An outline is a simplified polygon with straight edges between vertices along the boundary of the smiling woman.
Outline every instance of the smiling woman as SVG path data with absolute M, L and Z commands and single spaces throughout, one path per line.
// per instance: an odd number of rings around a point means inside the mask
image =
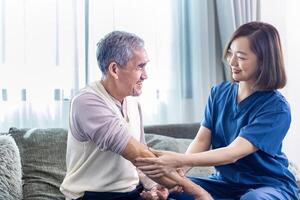
M 196 166 L 214 166 L 218 172 L 206 178 L 192 176 L 191 180 L 206 190 L 216 199 L 239 199 L 248 200 L 264 198 L 275 199 L 298 199 L 298 189 L 295 177 L 288 168 L 288 159 L 282 151 L 283 140 L 287 134 L 291 123 L 291 113 L 289 104 L 285 98 L 278 90 L 286 85 L 286 80 L 279 34 L 275 27 L 270 24 L 259 22 L 250 22 L 239 26 L 232 36 L 225 50 L 225 55 L 228 59 L 234 81 L 227 81 L 213 87 L 206 106 L 201 126 L 195 138 L 184 155 L 173 152 L 153 152 L 158 156 L 154 158 L 143 158 L 137 159 L 137 164 L 144 173 L 151 177 L 165 176 L 181 167 L 184 171 Z M 187 194 L 174 193 L 175 199 L 189 199 Z
M 226 58 L 229 64 L 232 71 L 232 76 L 235 81 L 249 81 L 253 83 L 256 81 L 258 73 L 257 72 L 257 60 L 256 56 L 252 51 L 250 48 L 250 43 L 248 38 L 246 37 L 240 37 L 233 41 L 232 42 L 226 54 Z

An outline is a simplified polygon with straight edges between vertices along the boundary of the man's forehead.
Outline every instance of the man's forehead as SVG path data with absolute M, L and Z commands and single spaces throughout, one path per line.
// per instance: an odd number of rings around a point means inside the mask
M 133 51 L 133 57 L 131 58 L 141 60 L 139 61 L 145 63 L 149 62 L 148 54 L 147 53 L 145 49 L 137 49 Z

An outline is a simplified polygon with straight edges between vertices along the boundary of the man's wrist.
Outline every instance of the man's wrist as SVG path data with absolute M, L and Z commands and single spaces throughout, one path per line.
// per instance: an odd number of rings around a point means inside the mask
M 144 189 L 144 190 L 149 191 L 153 188 L 158 186 L 158 184 L 154 182 L 153 183 L 147 182 L 148 183 L 143 183 Z

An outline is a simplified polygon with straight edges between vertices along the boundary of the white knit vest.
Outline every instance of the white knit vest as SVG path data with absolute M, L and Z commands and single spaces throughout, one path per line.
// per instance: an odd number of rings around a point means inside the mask
M 60 188 L 60 189 L 67 199 L 75 199 L 83 196 L 84 191 L 107 192 L 128 192 L 135 189 L 139 182 L 138 174 L 135 167 L 132 163 L 121 156 L 110 151 L 102 151 L 91 141 L 81 142 L 75 139 L 70 131 L 70 129 L 68 134 L 67 149 L 67 174 Z M 129 122 L 126 122 L 112 98 L 101 84 L 96 82 L 84 89 L 93 92 L 99 96 L 99 98 L 104 99 L 107 104 L 128 128 L 128 132 L 136 139 L 140 141 L 141 136 L 140 115 L 137 101 L 132 97 L 126 97 L 127 105 L 127 111 Z M 72 111 L 72 101 L 71 103 L 71 113 Z

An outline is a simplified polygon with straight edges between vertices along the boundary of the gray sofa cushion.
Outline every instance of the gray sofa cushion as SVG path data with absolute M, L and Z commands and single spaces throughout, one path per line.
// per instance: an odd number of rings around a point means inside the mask
M 24 182 L 23 191 L 24 200 L 32 200 L 65 199 L 58 189 L 65 174 L 66 168 L 65 159 L 66 151 L 67 131 L 63 129 L 20 129 L 12 128 L 8 131 L 14 138 L 18 146 L 20 151 L 23 170 L 23 178 Z
M 298 167 L 291 161 L 290 160 L 289 166 L 289 170 L 293 173 L 295 177 L 297 182 L 298 188 L 300 188 L 300 171 Z
M 196 135 L 200 127 L 200 122 L 198 123 L 193 123 L 181 124 L 177 124 L 157 125 L 149 125 L 144 127 L 145 134 L 146 133 L 154 133 L 159 135 L 163 135 L 176 138 L 182 138 L 193 139 Z
M 187 149 L 189 145 L 192 141 L 191 139 L 176 138 L 165 136 L 147 133 L 145 136 L 146 141 L 149 147 L 154 148 L 152 149 L 165 150 L 172 151 L 182 153 L 184 153 Z M 214 172 L 214 168 L 212 167 L 194 167 L 189 171 L 187 175 L 189 176 L 206 177 Z
M 14 140 L 11 136 L 7 135 L 0 135 L 0 199 L 11 200 L 21 200 L 22 198 L 22 177 L 21 164 L 19 150 Z

